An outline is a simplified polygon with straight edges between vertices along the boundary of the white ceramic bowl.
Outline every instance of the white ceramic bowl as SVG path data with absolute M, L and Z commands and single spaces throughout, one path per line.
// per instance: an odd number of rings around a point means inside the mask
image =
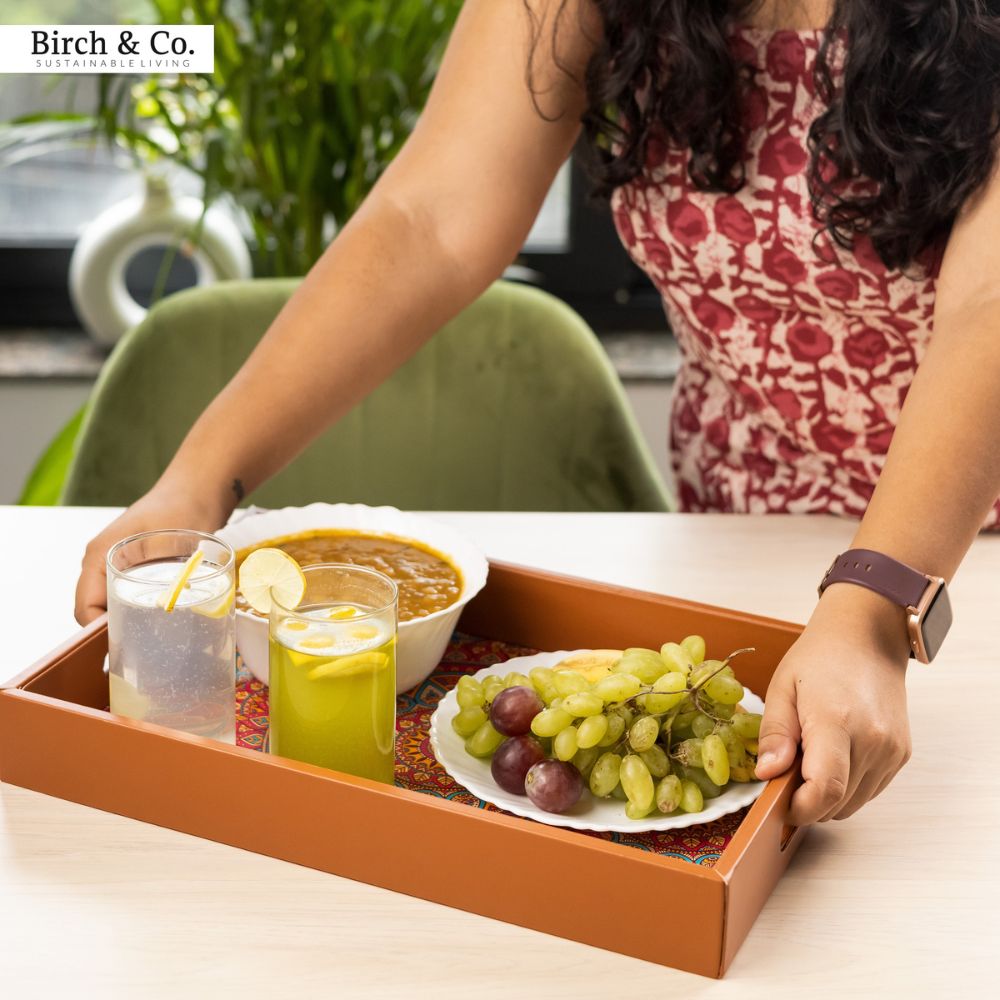
M 365 505 L 315 503 L 304 507 L 289 507 L 240 516 L 216 534 L 238 550 L 272 539 L 315 529 L 333 529 L 390 535 L 421 542 L 447 556 L 460 571 L 463 585 L 459 599 L 446 608 L 423 617 L 400 623 L 397 650 L 397 692 L 409 690 L 427 678 L 439 663 L 463 608 L 485 585 L 488 567 L 485 556 L 463 536 L 446 525 L 424 516 L 404 512 L 392 507 L 370 507 Z M 236 643 L 244 661 L 255 677 L 266 684 L 269 676 L 268 623 L 266 619 L 237 609 L 236 616 Z

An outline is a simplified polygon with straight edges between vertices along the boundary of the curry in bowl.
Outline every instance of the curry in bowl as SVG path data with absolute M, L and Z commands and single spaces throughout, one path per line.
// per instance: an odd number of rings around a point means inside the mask
M 421 618 L 446 608 L 458 600 L 462 591 L 462 579 L 459 570 L 442 554 L 419 542 L 387 535 L 330 529 L 318 529 L 262 541 L 237 552 L 237 569 L 251 552 L 266 547 L 282 549 L 302 566 L 320 563 L 345 563 L 367 567 L 379 571 L 392 579 L 398 585 L 398 611 L 400 623 Z M 237 607 L 242 611 L 257 615 L 238 594 Z

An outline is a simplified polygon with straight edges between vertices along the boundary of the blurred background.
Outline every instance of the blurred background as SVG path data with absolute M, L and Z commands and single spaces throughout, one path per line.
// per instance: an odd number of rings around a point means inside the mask
M 0 503 L 16 503 L 36 459 L 86 400 L 116 334 L 101 335 L 85 300 L 93 277 L 70 295 L 70 263 L 81 234 L 100 226 L 129 198 L 139 204 L 152 176 L 177 200 L 186 197 L 210 206 L 223 241 L 230 226 L 250 249 L 248 264 L 255 276 L 291 276 L 303 274 L 358 205 L 410 132 L 421 110 L 461 0 L 3 0 L 0 22 L 21 24 L 212 23 L 216 29 L 216 73 L 176 77 L 0 75 Z M 570 303 L 598 333 L 619 374 L 657 462 L 665 468 L 667 407 L 677 357 L 656 293 L 620 248 L 606 207 L 589 201 L 586 178 L 574 158 L 563 167 L 509 277 L 539 286 Z M 185 249 L 155 239 L 121 264 L 128 296 L 141 306 L 196 282 L 199 268 Z

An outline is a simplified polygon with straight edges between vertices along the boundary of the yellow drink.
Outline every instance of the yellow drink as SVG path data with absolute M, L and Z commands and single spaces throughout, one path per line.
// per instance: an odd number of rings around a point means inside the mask
M 270 633 L 270 751 L 275 754 L 392 784 L 393 780 L 395 721 L 395 613 L 388 621 L 368 616 L 370 610 L 356 604 L 299 608 L 291 615 L 273 612 Z

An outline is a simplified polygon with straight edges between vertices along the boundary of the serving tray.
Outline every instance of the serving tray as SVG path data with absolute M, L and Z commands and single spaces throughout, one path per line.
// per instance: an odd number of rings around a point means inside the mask
M 785 826 L 788 801 L 800 778 L 794 771 L 771 782 L 727 838 L 712 867 L 644 845 L 604 839 L 477 807 L 476 800 L 442 797 L 414 787 L 394 787 L 111 715 L 103 664 L 107 648 L 106 622 L 102 618 L 0 689 L 0 780 L 119 814 L 647 960 L 716 978 L 724 973 L 800 841 L 802 832 Z M 696 632 L 707 637 L 709 656 L 719 657 L 750 644 L 758 651 L 733 663 L 745 685 L 763 693 L 778 661 L 800 632 L 799 626 L 719 608 L 494 562 L 486 588 L 466 609 L 458 626 L 465 634 L 533 650 L 660 644 L 664 638 Z M 243 821 L 242 806 L 250 796 L 270 803 L 249 825 Z M 696 934 L 667 933 L 679 909 Z M 592 884 L 601 885 L 602 907 L 592 908 Z M 463 874 L 471 865 L 478 872 L 474 886 Z M 482 865 L 488 856 L 503 860 L 503 864 Z M 558 894 L 545 890 L 541 883 L 560 886 Z M 428 863 L 429 852 L 448 863 Z

